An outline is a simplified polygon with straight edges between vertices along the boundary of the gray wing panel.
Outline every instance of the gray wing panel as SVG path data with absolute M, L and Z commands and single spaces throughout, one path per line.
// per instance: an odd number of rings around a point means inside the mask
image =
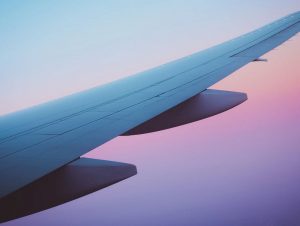
M 99 87 L 26 110 L 9 115 L 0 117 L 0 179 L 1 183 L 0 198 L 12 192 L 66 164 L 115 137 L 173 107 L 193 96 L 201 92 L 243 66 L 277 46 L 299 31 L 300 14 L 296 13 L 248 34 L 220 45 L 150 70 L 104 86 Z

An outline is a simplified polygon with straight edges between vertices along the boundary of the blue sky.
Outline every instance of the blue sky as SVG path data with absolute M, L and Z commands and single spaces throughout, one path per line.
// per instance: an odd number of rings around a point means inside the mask
M 0 1 L 0 53 L 0 100 L 7 104 L 0 107 L 0 114 L 17 110 L 82 90 L 132 74 L 219 43 L 248 31 L 299 9 L 300 1 L 240 1 L 234 0 L 213 2 L 193 0 L 189 1 L 172 0 L 158 1 L 56 1 Z

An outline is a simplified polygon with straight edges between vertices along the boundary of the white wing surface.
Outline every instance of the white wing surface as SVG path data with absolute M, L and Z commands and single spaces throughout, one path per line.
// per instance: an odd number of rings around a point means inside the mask
M 257 59 L 264 54 L 286 41 L 300 30 L 300 13 L 297 12 L 252 32 L 209 49 L 118 81 L 73 95 L 12 114 L 0 117 L 0 198 L 5 196 L 65 165 L 93 149 L 181 103 L 206 89 L 243 66 Z

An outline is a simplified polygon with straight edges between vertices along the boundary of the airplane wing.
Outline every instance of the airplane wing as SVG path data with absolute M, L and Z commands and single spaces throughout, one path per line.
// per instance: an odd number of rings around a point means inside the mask
M 211 86 L 245 65 L 256 60 L 261 60 L 259 57 L 286 41 L 300 31 L 300 12 L 297 12 L 247 34 L 214 47 L 121 80 L 72 95 L 18 112 L 0 117 L 0 198 L 8 195 L 77 159 L 84 154 L 112 139 L 127 132 L 204 91 Z

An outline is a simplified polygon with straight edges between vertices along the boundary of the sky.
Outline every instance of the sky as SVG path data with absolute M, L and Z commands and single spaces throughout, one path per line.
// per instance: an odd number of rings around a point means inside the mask
M 269 63 L 251 63 L 217 84 L 213 88 L 247 93 L 249 99 L 241 105 L 220 115 L 181 127 L 146 135 L 117 138 L 88 153 L 86 157 L 133 163 L 139 168 L 136 176 L 82 198 L 34 215 L 9 222 L 3 225 L 213 225 L 300 225 L 300 219 L 300 100 L 300 70 L 299 66 L 300 40 L 298 36 L 266 55 Z M 300 10 L 300 2 L 296 0 L 278 1 L 264 0 L 243 1 L 231 0 L 214 2 L 197 0 L 133 1 L 57 1 L 29 1 L 2 0 L 0 6 L 0 116 L 18 110 L 125 77 L 226 41 L 294 12 Z

